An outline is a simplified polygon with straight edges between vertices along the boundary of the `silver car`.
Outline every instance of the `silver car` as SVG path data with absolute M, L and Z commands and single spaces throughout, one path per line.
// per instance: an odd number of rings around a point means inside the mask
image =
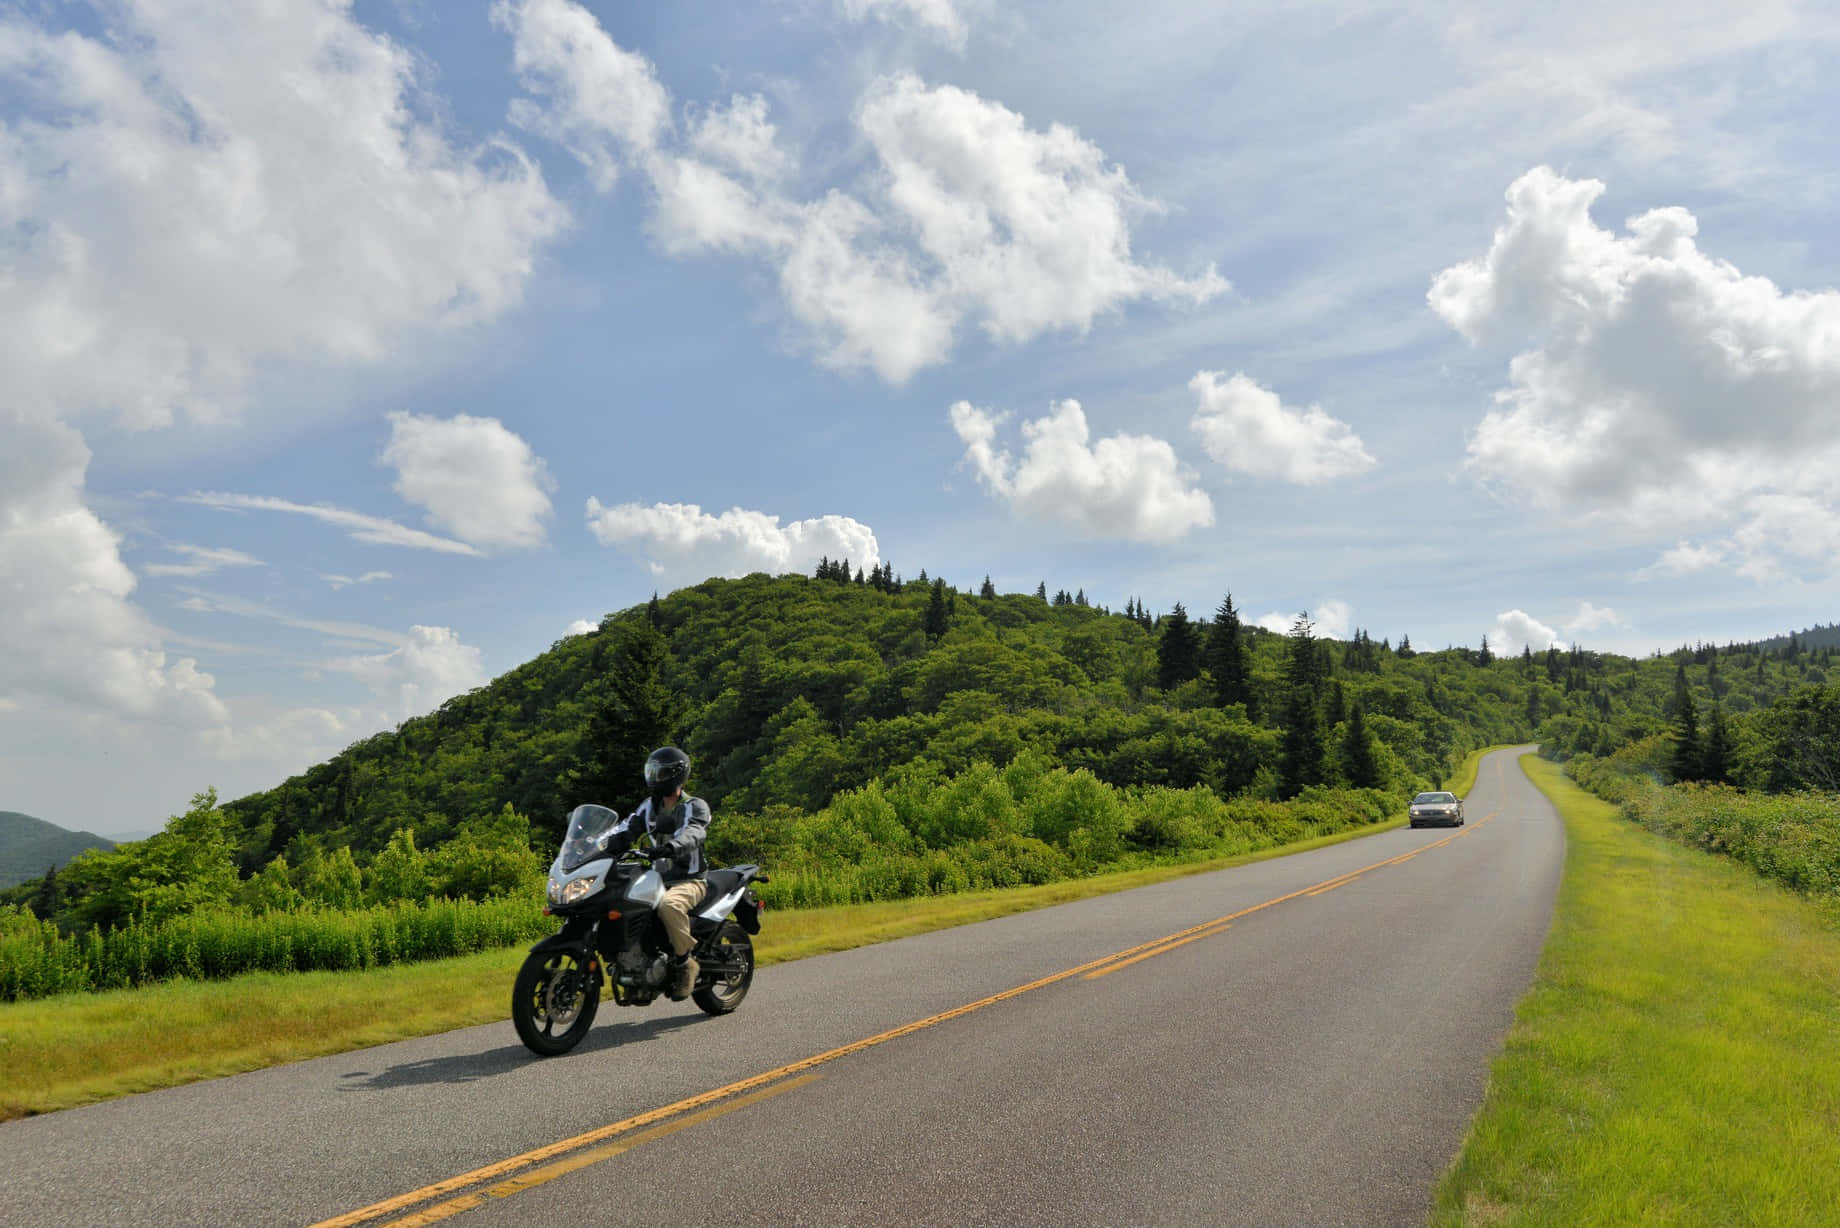
M 1412 829 L 1427 824 L 1437 824 L 1460 826 L 1464 824 L 1463 801 L 1453 793 L 1440 791 L 1418 793 L 1409 803 L 1409 821 Z

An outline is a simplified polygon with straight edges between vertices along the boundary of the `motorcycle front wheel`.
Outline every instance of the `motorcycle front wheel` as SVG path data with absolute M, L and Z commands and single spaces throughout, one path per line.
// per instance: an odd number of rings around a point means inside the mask
M 750 985 L 754 969 L 754 954 L 750 938 L 734 919 L 726 920 L 714 941 L 707 960 L 711 977 L 710 982 L 695 989 L 692 996 L 696 1005 L 707 1014 L 720 1015 L 732 1012 L 744 998 Z
M 581 1041 L 592 1024 L 599 1003 L 599 985 L 578 952 L 554 950 L 529 954 L 517 974 L 513 988 L 512 1017 L 518 1035 L 527 1048 L 541 1056 L 555 1056 L 568 1051 Z

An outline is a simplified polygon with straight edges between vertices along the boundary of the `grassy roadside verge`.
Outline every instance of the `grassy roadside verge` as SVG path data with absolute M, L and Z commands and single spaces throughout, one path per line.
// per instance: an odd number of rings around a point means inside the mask
M 1565 879 L 1533 989 L 1522 1002 L 1463 1149 L 1436 1192 L 1433 1225 L 1725 1224 L 1830 1225 L 1840 1201 L 1840 935 L 1816 905 L 1760 880 L 1744 867 L 1668 842 L 1621 819 L 1612 806 L 1572 786 L 1554 765 L 1528 755 L 1521 761 L 1564 818 L 1568 839 Z
M 218 982 L 173 982 L 135 990 L 69 994 L 43 1000 L 0 1004 L 0 1121 L 145 1091 L 507 1018 L 510 981 L 525 952 L 514 948 L 452 959 L 359 972 L 258 973 Z M 1238 857 L 1146 868 L 1040 886 L 818 909 L 770 911 L 756 948 L 761 965 L 876 943 L 1319 847 L 1400 826 L 1400 819 Z M 1459 767 L 1458 777 L 1473 782 L 1483 750 Z

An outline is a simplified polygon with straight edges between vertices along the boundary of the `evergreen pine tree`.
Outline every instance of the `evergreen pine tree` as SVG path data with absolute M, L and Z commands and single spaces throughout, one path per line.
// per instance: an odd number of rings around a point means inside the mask
M 1703 744 L 1699 778 L 1709 783 L 1720 784 L 1729 783 L 1731 775 L 1731 753 L 1729 729 L 1721 703 L 1715 700 L 1708 722 Z
M 1280 786 L 1284 797 L 1294 797 L 1307 786 L 1322 783 L 1325 745 L 1318 704 L 1318 665 L 1313 626 L 1306 613 L 1299 613 L 1290 630 L 1286 674 L 1287 691 L 1280 765 Z
M 929 642 L 937 642 L 947 631 L 949 623 L 944 579 L 936 579 L 932 582 L 927 609 L 924 618 L 924 632 Z
M 1416 654 L 1411 645 L 1409 634 L 1403 635 L 1401 642 L 1397 651 L 1397 655 L 1402 659 L 1412 659 Z
M 1248 719 L 1256 722 L 1258 718 L 1242 636 L 1241 622 L 1229 592 L 1218 609 L 1208 632 L 1204 663 L 1213 680 L 1216 706 L 1224 707 L 1236 703 L 1244 704 Z
M 620 809 L 622 801 L 643 792 L 642 765 L 651 751 L 670 740 L 678 715 L 675 702 L 660 676 L 669 650 L 664 637 L 646 621 L 630 627 L 614 651 L 610 669 L 601 686 L 601 694 L 591 711 L 573 766 L 564 775 L 563 786 L 571 803 L 594 802 Z
M 980 598 L 986 599 L 995 598 L 997 595 L 997 591 L 994 586 L 990 577 L 987 573 L 983 580 L 979 593 Z
M 1038 584 L 1038 588 L 1036 594 L 1036 598 L 1045 602 L 1049 599 L 1044 580 Z
M 1378 757 L 1371 733 L 1366 729 L 1363 705 L 1357 699 L 1350 709 L 1342 743 L 1342 770 L 1350 785 L 1356 788 L 1381 788 L 1383 783 Z
M 1479 665 L 1486 666 L 1492 663 L 1494 659 L 1494 655 L 1490 646 L 1487 635 L 1482 635 L 1480 648 L 1476 658 Z
M 1325 725 L 1332 728 L 1345 722 L 1347 718 L 1347 710 L 1345 693 L 1341 683 L 1337 681 L 1330 684 L 1325 714 Z
M 1177 602 L 1172 613 L 1164 619 L 1158 645 L 1158 686 L 1166 690 L 1174 688 L 1198 676 L 1201 665 L 1200 637 L 1197 630 L 1190 621 L 1182 604 Z
M 59 882 L 56 863 L 51 863 L 28 903 L 33 913 L 41 920 L 53 920 L 62 907 L 64 894 L 62 886 Z
M 1672 704 L 1674 746 L 1670 758 L 1670 775 L 1674 781 L 1690 781 L 1699 779 L 1704 757 L 1698 734 L 1695 706 L 1683 664 L 1677 672 L 1675 691 Z

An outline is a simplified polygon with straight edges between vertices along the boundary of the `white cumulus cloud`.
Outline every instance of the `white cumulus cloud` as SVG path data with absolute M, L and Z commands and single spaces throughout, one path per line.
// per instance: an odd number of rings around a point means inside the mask
M 1575 635 L 1579 633 L 1608 628 L 1613 629 L 1629 629 L 1630 624 L 1612 608 L 1597 606 L 1588 601 L 1582 601 L 1575 615 L 1564 624 L 1564 630 Z
M 1149 436 L 1118 434 L 1094 441 L 1081 403 L 1071 399 L 1054 403 L 1048 416 L 1021 424 L 1024 452 L 1020 462 L 994 443 L 1003 417 L 961 401 L 950 406 L 949 419 L 966 448 L 966 462 L 990 491 L 1010 504 L 1020 516 L 1035 523 L 1062 527 L 1078 538 L 1170 542 L 1213 522 L 1213 505 L 1166 441 Z
M 1541 653 L 1552 646 L 1565 650 L 1567 646 L 1557 630 L 1541 622 L 1516 607 L 1498 615 L 1489 636 L 1490 650 L 1499 656 L 1520 654 L 1525 648 Z
M 478 418 L 463 414 L 447 419 L 398 412 L 390 415 L 392 436 L 380 459 L 398 471 L 394 489 L 404 500 L 427 510 L 429 522 L 476 546 L 487 548 L 531 548 L 545 543 L 545 523 L 553 513 L 548 493 L 556 487 L 543 460 L 535 455 L 525 441 L 493 418 Z
M 1209 455 L 1230 470 L 1258 477 L 1274 477 L 1297 484 L 1316 484 L 1370 469 L 1375 463 L 1352 428 L 1313 405 L 1303 410 L 1283 405 L 1278 395 L 1240 372 L 1224 379 L 1219 371 L 1199 371 L 1188 385 L 1199 401 L 1191 425 Z
M 303 365 L 332 370 L 392 362 L 424 340 L 487 322 L 519 303 L 538 254 L 569 222 L 532 160 L 505 142 L 455 143 L 430 108 L 416 55 L 361 25 L 348 2 L 236 5 L 175 1 L 105 5 L 99 21 L 69 17 L 70 5 L 6 5 L 0 15 L 0 290 L 0 621 L 9 637 L 0 690 L 44 737 L 81 743 L 95 722 L 118 719 L 221 732 L 229 714 L 195 660 L 167 654 L 164 634 L 138 606 L 116 533 L 85 501 L 89 447 L 78 431 L 139 430 L 258 411 L 298 413 L 306 406 L 286 377 Z M 194 575 L 254 561 L 230 551 L 184 546 L 189 562 L 152 564 L 148 574 Z M 309 510 L 378 540 L 412 532 L 333 509 Z M 67 705 L 82 727 L 49 719 L 57 704 Z M 409 543 L 444 548 L 425 534 Z
M 1347 639 L 1353 632 L 1353 608 L 1347 601 L 1326 597 L 1312 610 L 1289 613 L 1270 612 L 1258 618 L 1254 624 L 1277 634 L 1288 634 L 1300 612 L 1311 624 L 1313 634 L 1318 638 Z
M 1085 332 L 1098 317 L 1140 300 L 1197 304 L 1223 292 L 1228 285 L 1211 266 L 1189 278 L 1138 260 L 1130 250 L 1134 224 L 1159 208 L 1095 145 L 1064 124 L 1032 129 L 1022 115 L 960 87 L 930 86 L 908 72 L 877 78 L 858 101 L 854 121 L 868 160 L 855 183 L 809 198 L 788 187 L 797 161 L 782 150 L 762 98 L 744 95 L 702 114 L 683 136 L 671 122 L 671 102 L 649 61 L 616 45 L 587 10 L 571 0 L 500 1 L 494 15 L 513 34 L 516 63 L 531 97 L 517 100 L 513 119 L 573 150 L 602 189 L 611 188 L 622 165 L 642 170 L 654 191 L 653 236 L 670 253 L 723 252 L 761 259 L 776 272 L 785 304 L 827 366 L 870 369 L 894 384 L 947 359 L 964 324 L 974 325 L 999 344 L 1019 344 L 1051 331 Z M 920 17 L 953 12 L 948 4 L 911 0 L 898 8 Z
M 0 409 L 0 536 L 0 625 L 7 627 L 7 651 L 0 654 L 0 697 L 48 718 L 48 709 L 100 712 L 200 727 L 225 720 L 228 715 L 213 689 L 213 679 L 191 658 L 168 659 L 159 630 L 131 598 L 137 579 L 121 558 L 119 536 L 82 503 L 82 491 L 90 452 L 75 428 L 47 419 Z
M 1840 497 L 1840 437 L 1833 431 L 1834 407 L 1840 400 L 1840 290 L 1787 292 L 1699 249 L 1697 218 L 1681 207 L 1656 208 L 1628 219 L 1626 235 L 1598 227 L 1589 212 L 1605 186 L 1596 180 L 1572 180 L 1539 166 L 1509 187 L 1507 216 L 1485 256 L 1444 269 L 1427 296 L 1434 311 L 1473 344 L 1512 353 L 1506 385 L 1470 440 L 1469 462 L 1485 480 L 1542 502 L 1615 511 L 1655 525 L 1720 524 L 1704 542 L 1683 541 L 1647 572 L 1657 575 L 1719 564 L 1761 580 L 1833 571 L 1836 559 L 1818 531 L 1814 550 L 1767 538 L 1797 507 L 1830 524 Z
M 617 180 L 622 161 L 650 152 L 671 124 L 670 99 L 649 59 L 615 45 L 588 10 L 570 0 L 499 0 L 492 7 L 492 20 L 513 35 L 514 65 L 528 90 L 548 96 L 549 107 L 540 107 L 527 98 L 514 101 L 511 118 L 521 126 L 557 142 L 581 160 L 600 189 L 609 190 Z
M 393 706 L 394 714 L 399 721 L 430 712 L 451 697 L 484 684 L 488 679 L 479 649 L 464 644 L 453 630 L 445 627 L 413 625 L 399 646 L 386 653 L 342 658 L 329 663 L 328 668 L 348 673 L 368 685 L 377 696 Z
M 869 526 L 846 516 L 826 515 L 781 525 L 778 516 L 734 507 L 715 516 L 704 512 L 698 505 L 673 503 L 604 505 L 591 496 L 586 506 L 589 530 L 603 545 L 621 547 L 645 559 L 652 575 L 673 588 L 717 576 L 732 578 L 757 572 L 776 574 L 813 571 L 821 558 L 847 559 L 853 568 L 872 569 L 881 564 L 877 539 Z
M 169 4 L 112 6 L 99 34 L 42 29 L 20 15 L 0 15 L 0 83 L 28 109 L 0 141 L 0 277 L 0 359 L 12 403 L 31 410 L 97 410 L 137 426 L 165 424 L 179 408 L 210 416 L 240 403 L 253 367 L 305 358 L 367 363 L 386 359 L 402 340 L 491 318 L 518 302 L 538 251 L 568 220 L 532 162 L 510 146 L 458 147 L 422 112 L 415 57 L 354 21 L 349 4 L 220 5 L 184 0 Z

